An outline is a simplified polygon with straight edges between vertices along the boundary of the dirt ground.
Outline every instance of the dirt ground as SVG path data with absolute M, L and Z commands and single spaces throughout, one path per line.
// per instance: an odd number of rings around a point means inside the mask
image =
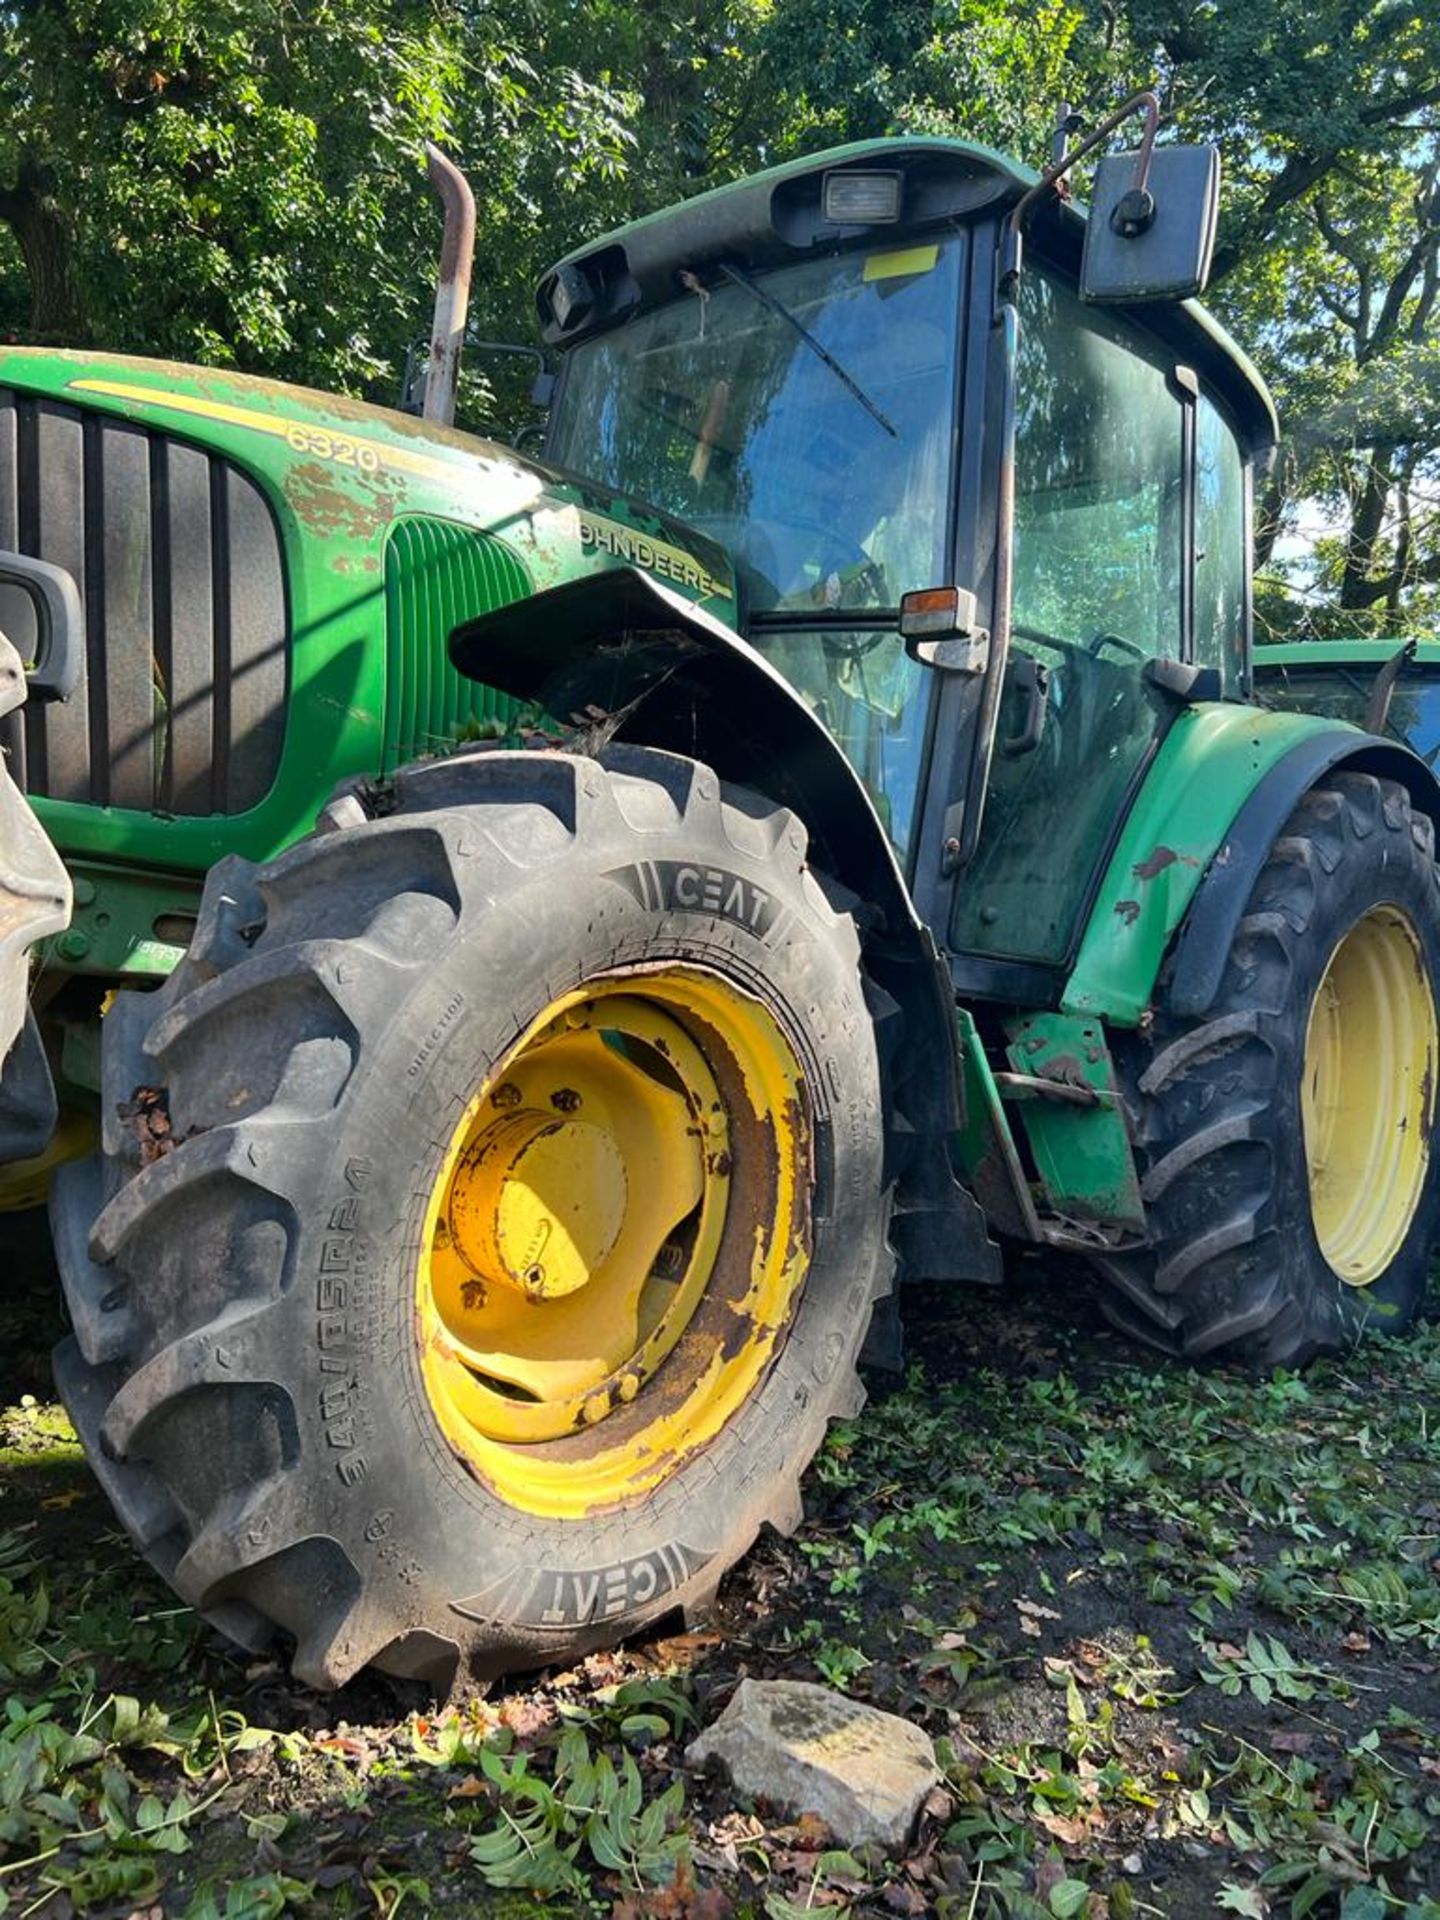
M 1106 1331 L 1082 1269 L 1029 1259 L 1002 1293 L 930 1292 L 908 1307 L 909 1372 L 871 1381 L 871 1404 L 855 1424 L 835 1429 L 807 1481 L 807 1522 L 792 1540 L 765 1538 L 727 1582 L 712 1626 L 658 1638 L 450 1709 L 377 1678 L 324 1698 L 291 1685 L 280 1656 L 250 1659 L 223 1645 L 138 1564 L 119 1535 L 51 1396 L 45 1362 L 56 1307 L 43 1290 L 15 1293 L 0 1312 L 0 1913 L 264 1920 L 271 1915 L 588 1913 L 786 1920 L 806 1911 L 964 1920 L 1241 1914 L 1437 1920 L 1440 1900 L 1440 1327 L 1435 1316 L 1406 1342 L 1379 1341 L 1296 1379 L 1175 1370 Z M 741 1803 L 723 1780 L 685 1771 L 682 1748 L 746 1674 L 816 1680 L 917 1720 L 935 1737 L 945 1772 L 903 1860 L 846 1854 L 809 1820 Z

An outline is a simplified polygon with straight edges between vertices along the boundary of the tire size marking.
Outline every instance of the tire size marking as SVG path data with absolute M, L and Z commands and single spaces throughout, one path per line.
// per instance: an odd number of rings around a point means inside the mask
M 705 912 L 733 921 L 764 940 L 778 927 L 782 910 L 775 897 L 745 877 L 721 868 L 667 860 L 641 862 L 608 871 L 604 877 L 622 885 L 642 907 L 654 912 L 680 910 Z
M 566 1630 L 623 1617 L 677 1590 L 713 1558 L 680 1544 L 666 1544 L 638 1557 L 599 1568 L 567 1571 L 520 1565 L 471 1597 L 452 1603 L 455 1611 L 482 1622 L 496 1617 L 532 1629 Z
M 330 1206 L 321 1242 L 316 1287 L 316 1336 L 321 1384 L 317 1406 L 326 1444 L 338 1454 L 335 1466 L 338 1479 L 349 1489 L 362 1484 L 370 1469 L 364 1446 L 369 1427 L 359 1364 L 368 1347 L 372 1244 L 360 1230 L 360 1194 L 373 1175 L 373 1163 L 366 1158 L 350 1158 L 343 1173 L 348 1193 Z
M 394 1509 L 379 1509 L 362 1530 L 364 1539 L 374 1550 L 375 1558 L 386 1565 L 404 1585 L 415 1587 L 422 1585 L 427 1577 L 426 1568 L 416 1557 L 405 1550 L 393 1537 L 396 1517 Z

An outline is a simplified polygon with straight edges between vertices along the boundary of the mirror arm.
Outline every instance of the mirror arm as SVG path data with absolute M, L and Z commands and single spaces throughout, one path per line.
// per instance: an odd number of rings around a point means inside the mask
M 1101 144 L 1127 119 L 1140 110 L 1145 112 L 1145 127 L 1138 152 L 1136 176 L 1133 192 L 1144 195 L 1148 188 L 1151 156 L 1159 126 L 1160 102 L 1155 90 L 1147 88 L 1135 93 L 1076 146 L 1067 150 L 1043 172 L 1041 178 L 1018 202 L 1010 220 L 1018 234 L 1033 207 L 1050 192 L 1079 161 Z

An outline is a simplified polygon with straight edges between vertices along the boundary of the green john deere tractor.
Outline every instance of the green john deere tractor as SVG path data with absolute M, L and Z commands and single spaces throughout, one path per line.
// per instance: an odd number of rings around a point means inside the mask
M 1406 746 L 1433 769 L 1440 758 L 1440 641 L 1353 638 L 1344 640 L 1272 642 L 1257 646 L 1254 660 L 1257 698 L 1265 705 L 1281 711 L 1314 713 L 1348 722 Z
M 52 351 L 0 353 L 0 609 L 37 678 L 9 759 L 66 871 L 5 795 L 8 1191 L 17 1204 L 46 1182 L 73 1333 L 55 1355 L 58 1386 L 127 1530 L 183 1597 L 243 1644 L 285 1631 L 304 1680 L 334 1686 L 366 1663 L 432 1679 L 566 1658 L 707 1600 L 762 1524 L 795 1525 L 801 1475 L 831 1418 L 858 1409 L 857 1353 L 898 1277 L 992 1283 L 1005 1239 L 1089 1255 L 1121 1325 L 1173 1353 L 1292 1365 L 1415 1312 L 1436 1217 L 1437 782 L 1405 746 L 1328 718 L 1250 706 L 1249 499 L 1276 425 L 1256 372 L 1198 306 L 1216 193 L 1210 155 L 1140 150 L 1100 162 L 1089 221 L 1044 178 L 957 140 L 875 141 L 786 165 L 610 234 L 561 261 L 538 289 L 542 334 L 561 364 L 541 462 L 403 415 L 223 373 Z M 34 944 L 28 1014 L 14 984 Z

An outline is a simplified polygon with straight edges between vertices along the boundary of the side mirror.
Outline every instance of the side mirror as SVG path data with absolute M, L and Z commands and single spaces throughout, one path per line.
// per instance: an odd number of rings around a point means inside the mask
M 12 552 L 0 551 L 0 631 L 6 634 L 26 666 L 28 697 L 39 700 L 67 700 L 78 684 L 84 657 L 84 615 L 79 592 L 73 577 L 62 568 Z
M 1080 281 L 1081 300 L 1098 305 L 1183 299 L 1201 293 L 1208 278 L 1215 239 L 1220 191 L 1220 157 L 1214 146 L 1154 146 L 1149 155 L 1148 179 L 1143 176 L 1143 151 L 1108 155 L 1098 162 L 1084 244 Z

